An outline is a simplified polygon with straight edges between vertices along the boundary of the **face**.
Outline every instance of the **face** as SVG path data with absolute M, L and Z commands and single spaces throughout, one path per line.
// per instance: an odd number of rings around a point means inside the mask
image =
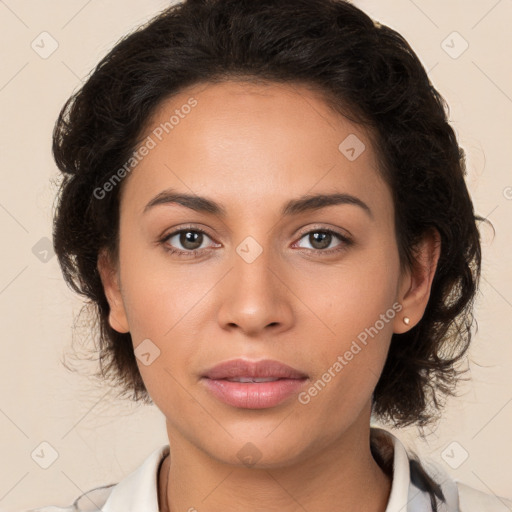
M 391 191 L 378 173 L 378 158 L 365 130 L 329 110 L 317 93 L 302 86 L 260 85 L 227 82 L 197 85 L 162 103 L 152 119 L 138 154 L 143 157 L 124 182 L 121 199 L 119 259 L 110 278 L 105 265 L 100 270 L 111 307 L 110 323 L 117 331 L 131 333 L 140 373 L 154 402 L 167 418 L 169 437 L 194 446 L 221 462 L 240 463 L 240 450 L 249 442 L 256 446 L 263 465 L 284 465 L 321 450 L 345 433 L 368 425 L 372 394 L 385 362 L 392 334 L 412 327 L 421 317 L 431 281 L 400 273 Z M 219 398 L 203 375 L 218 363 L 240 358 L 250 361 L 277 360 L 302 374 L 278 400 L 250 400 L 234 403 Z M 252 383 L 236 387 L 243 396 L 250 387 L 264 384 Z M 266 385 L 270 393 L 281 393 L 282 388 Z M 174 198 L 170 194 L 190 195 L 192 199 Z M 412 319 L 410 326 L 403 325 L 404 314 Z

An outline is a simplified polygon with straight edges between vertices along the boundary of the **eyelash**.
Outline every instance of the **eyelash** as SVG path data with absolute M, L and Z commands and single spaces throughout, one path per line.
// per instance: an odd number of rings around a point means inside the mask
M 305 236 L 314 233 L 325 233 L 336 236 L 342 243 L 331 249 L 317 249 L 299 248 L 300 252 L 315 253 L 319 253 L 326 256 L 341 252 L 345 250 L 353 244 L 353 240 L 345 235 L 331 229 L 323 228 L 315 228 L 300 234 L 299 239 L 300 240 Z M 205 249 L 196 249 L 187 251 L 183 251 L 174 248 L 168 244 L 168 240 L 174 236 L 184 232 L 193 232 L 203 234 L 211 238 L 206 231 L 192 226 L 182 228 L 164 236 L 159 241 L 166 252 L 177 255 L 187 257 L 199 257 Z

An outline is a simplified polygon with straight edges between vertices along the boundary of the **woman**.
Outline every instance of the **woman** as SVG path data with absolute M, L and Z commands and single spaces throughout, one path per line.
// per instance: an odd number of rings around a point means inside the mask
M 464 180 L 464 157 L 448 122 L 443 102 L 411 48 L 400 35 L 342 0 L 189 0 L 170 8 L 117 44 L 62 110 L 54 132 L 54 157 L 64 175 L 54 226 L 54 245 L 67 282 L 96 306 L 101 329 L 100 372 L 134 399 L 156 404 L 165 416 L 169 441 L 122 481 L 90 490 L 66 510 L 143 511 L 278 511 L 363 510 L 368 512 L 501 510 L 512 502 L 480 492 L 450 478 L 442 469 L 419 462 L 390 432 L 370 425 L 372 417 L 394 425 L 423 427 L 438 418 L 442 398 L 453 393 L 460 372 L 457 365 L 468 349 L 481 262 L 480 241 L 474 211 Z

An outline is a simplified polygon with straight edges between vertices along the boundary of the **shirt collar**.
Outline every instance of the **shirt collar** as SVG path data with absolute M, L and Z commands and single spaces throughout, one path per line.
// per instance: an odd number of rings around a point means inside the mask
M 157 489 L 157 481 L 158 471 L 160 464 L 170 450 L 169 445 L 164 445 L 154 450 L 137 469 L 124 478 L 117 484 L 112 489 L 102 509 L 103 512 L 159 512 Z
M 377 427 L 371 427 L 370 432 L 376 447 L 387 463 L 392 462 L 392 485 L 388 502 L 385 512 L 432 512 L 429 494 L 419 489 L 411 480 L 410 459 L 404 446 L 397 437 L 390 432 Z M 169 445 L 164 445 L 153 451 L 140 466 L 117 484 L 113 486 L 103 507 L 103 512 L 137 512 L 143 510 L 147 512 L 158 512 L 157 479 L 159 466 L 163 459 L 169 452 Z M 431 465 L 425 468 L 435 481 L 440 483 L 444 494 L 447 499 L 447 503 L 439 507 L 439 512 L 459 512 L 457 488 L 450 477 L 438 467 Z M 387 442 L 387 447 L 383 446 Z
M 390 432 L 378 427 L 371 427 L 370 434 L 386 464 L 390 464 L 392 459 L 392 486 L 387 506 L 385 512 L 432 512 L 432 507 L 430 494 L 421 488 L 420 480 L 423 478 L 416 466 L 412 464 L 413 460 L 400 440 Z M 460 512 L 458 492 L 456 482 L 439 466 L 425 459 L 420 463 L 423 469 L 432 480 L 440 486 L 445 502 L 437 500 L 438 512 Z

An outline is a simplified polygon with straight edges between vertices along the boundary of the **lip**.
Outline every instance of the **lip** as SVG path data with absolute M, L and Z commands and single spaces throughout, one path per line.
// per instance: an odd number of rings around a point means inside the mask
M 253 378 L 271 378 L 271 377 L 287 379 L 302 379 L 308 377 L 304 373 L 278 361 L 268 359 L 257 361 L 251 361 L 243 359 L 234 359 L 219 364 L 206 371 L 203 377 L 214 379 L 223 379 L 240 377 Z
M 285 364 L 272 360 L 263 360 L 255 362 L 242 359 L 237 359 L 220 363 L 206 372 L 201 379 L 207 388 L 216 398 L 233 407 L 248 409 L 262 409 L 276 406 L 293 395 L 297 394 L 304 385 L 308 379 L 307 375 Z M 279 379 L 274 381 L 250 383 L 227 381 L 231 378 L 274 378 Z

